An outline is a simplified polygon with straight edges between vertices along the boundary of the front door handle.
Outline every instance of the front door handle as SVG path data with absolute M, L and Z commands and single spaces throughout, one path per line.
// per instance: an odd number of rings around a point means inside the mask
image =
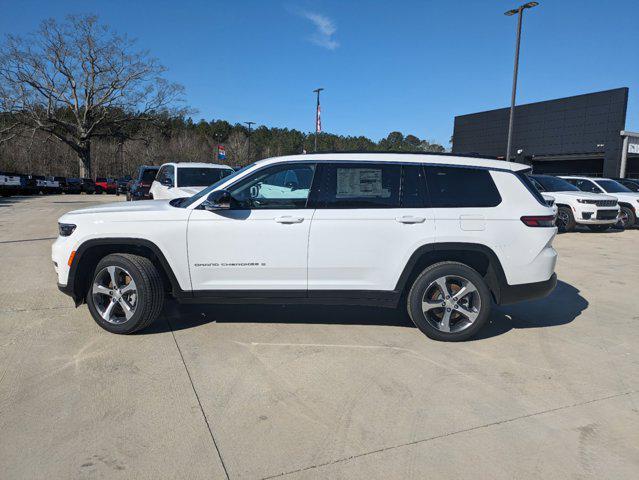
M 303 222 L 304 219 L 302 217 L 286 216 L 275 217 L 275 221 L 279 223 L 286 224 L 294 224 Z
M 411 216 L 405 215 L 407 216 L 396 217 L 396 221 L 402 223 L 407 224 L 411 224 L 422 223 L 425 221 L 425 217 Z

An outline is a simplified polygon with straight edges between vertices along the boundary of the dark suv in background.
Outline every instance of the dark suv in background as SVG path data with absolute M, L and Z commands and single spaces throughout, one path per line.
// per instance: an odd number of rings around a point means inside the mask
M 116 180 L 117 186 L 116 191 L 116 195 L 125 194 L 127 193 L 130 184 L 132 180 L 132 178 L 130 175 L 126 175 L 121 177 Z
M 154 180 L 159 169 L 159 166 L 143 166 L 145 165 L 139 167 L 137 178 L 130 183 L 130 187 L 126 193 L 127 197 L 127 201 L 142 200 L 150 199 L 149 192 L 151 185 Z

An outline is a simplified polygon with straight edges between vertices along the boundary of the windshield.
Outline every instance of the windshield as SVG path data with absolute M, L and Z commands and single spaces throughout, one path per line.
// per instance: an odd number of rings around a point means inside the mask
M 608 193 L 622 193 L 633 192 L 629 188 L 613 180 L 596 180 L 596 183 L 601 187 Z
M 580 191 L 577 187 L 571 184 L 563 179 L 551 176 L 533 176 L 532 178 L 543 187 L 543 191 L 551 192 L 572 191 Z
M 225 182 L 234 178 L 243 173 L 247 170 L 253 167 L 255 163 L 246 166 L 234 172 L 229 175 L 222 178 L 216 182 L 205 189 L 189 198 L 186 198 L 174 206 L 185 208 L 191 205 L 195 202 L 204 197 L 209 195 L 213 191 L 220 185 Z
M 201 186 L 208 186 L 216 182 L 232 173 L 231 169 L 214 168 L 200 167 L 202 168 L 188 167 L 181 167 L 177 169 L 178 173 L 177 183 L 178 187 Z

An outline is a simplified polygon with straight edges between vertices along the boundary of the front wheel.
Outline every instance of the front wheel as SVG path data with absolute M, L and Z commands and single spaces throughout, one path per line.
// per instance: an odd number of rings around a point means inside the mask
M 574 216 L 570 208 L 562 206 L 557 209 L 558 211 L 556 221 L 556 225 L 558 228 L 559 232 L 571 232 L 575 230 L 576 222 Z
M 412 286 L 407 299 L 407 307 L 410 318 L 421 331 L 432 339 L 443 341 L 461 341 L 469 339 L 479 331 L 488 319 L 491 307 L 491 297 L 490 292 L 482 276 L 475 270 L 462 263 L 447 261 L 429 266 L 417 277 Z
M 96 323 L 109 332 L 120 334 L 129 334 L 147 327 L 157 318 L 162 309 L 164 296 L 162 279 L 155 265 L 147 258 L 130 254 L 112 254 L 103 258 L 98 264 L 95 269 L 91 284 L 88 290 L 86 300 L 90 311 Z
M 617 227 L 624 229 L 633 226 L 636 222 L 637 218 L 634 211 L 630 208 L 625 206 L 621 206 L 617 224 Z

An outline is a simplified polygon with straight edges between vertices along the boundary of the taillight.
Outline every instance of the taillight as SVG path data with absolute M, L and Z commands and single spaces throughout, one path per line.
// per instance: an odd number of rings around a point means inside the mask
M 549 216 L 522 216 L 521 221 L 526 225 L 530 227 L 555 227 L 555 217 L 552 215 Z

